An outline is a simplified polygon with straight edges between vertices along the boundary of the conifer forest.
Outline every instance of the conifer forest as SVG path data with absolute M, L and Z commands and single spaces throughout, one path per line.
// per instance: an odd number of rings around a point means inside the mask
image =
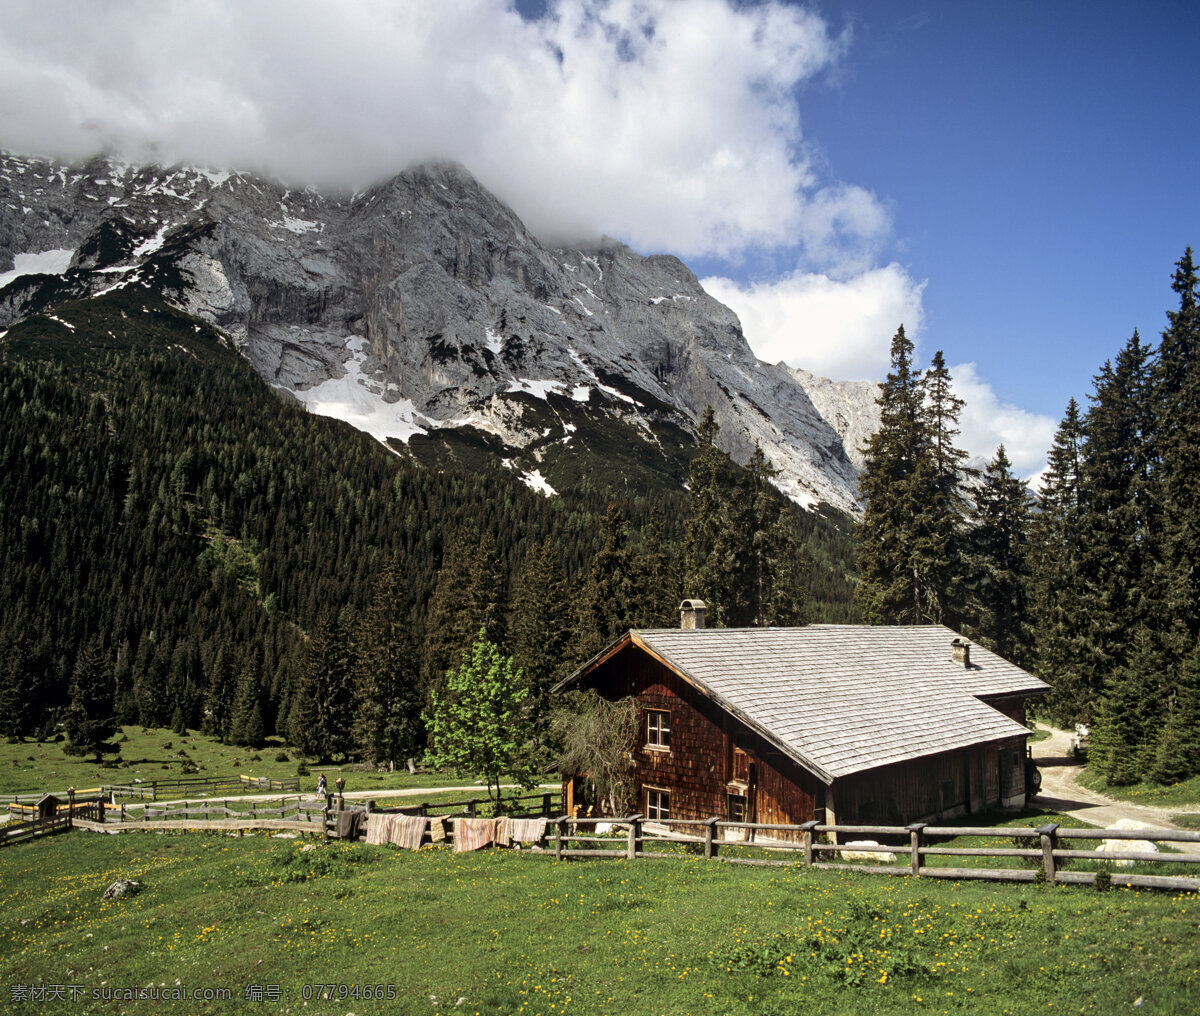
M 504 709 L 532 754 L 510 763 L 543 770 L 555 762 L 552 686 L 629 628 L 676 626 L 683 596 L 704 598 L 712 626 L 788 625 L 812 622 L 948 625 L 1047 680 L 1053 691 L 1039 707 L 1057 725 L 1092 724 L 1091 763 L 1113 783 L 1175 780 L 1200 772 L 1200 322 L 1196 269 L 1190 247 L 1174 267 L 1175 305 L 1156 346 L 1135 333 L 1097 372 L 1090 393 L 1068 404 L 1036 492 L 1014 475 L 1003 446 L 980 472 L 955 445 L 960 406 L 941 352 L 921 371 L 901 326 L 879 400 L 883 422 L 866 447 L 861 517 L 801 510 L 774 490 L 772 464 L 759 452 L 742 468 L 720 450 L 711 412 L 700 420 L 687 489 L 636 490 L 588 484 L 545 498 L 502 469 L 438 468 L 277 396 L 214 330 L 157 301 L 119 291 L 72 305 L 13 327 L 0 343 L 0 735 L 18 739 L 64 735 L 71 749 L 103 756 L 119 724 L 202 729 L 224 740 L 251 746 L 280 735 L 310 757 L 392 763 L 411 756 L 447 757 L 438 732 L 454 726 L 442 707 Z
M 1057 725 L 1090 724 L 1089 764 L 1115 786 L 1147 780 L 1167 784 L 1200 772 L 1200 318 L 1196 267 L 1189 247 L 1175 267 L 1171 286 L 1178 300 L 1155 347 L 1135 333 L 1097 372 L 1085 406 L 1070 400 L 1049 451 L 1047 469 L 1035 494 L 1013 475 L 1003 446 L 979 475 L 964 467 L 965 453 L 954 447 L 960 403 L 953 395 L 940 352 L 922 374 L 913 366 L 913 347 L 901 327 L 892 341 L 891 368 L 881 391 L 882 427 L 871 437 L 861 487 L 865 508 L 857 533 L 858 604 L 867 623 L 900 624 L 945 623 L 1038 675 L 1053 688 L 1039 708 Z

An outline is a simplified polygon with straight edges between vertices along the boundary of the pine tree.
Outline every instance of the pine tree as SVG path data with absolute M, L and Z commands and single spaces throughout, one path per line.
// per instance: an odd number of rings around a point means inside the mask
M 401 617 L 403 600 L 398 566 L 390 561 L 380 573 L 374 584 L 371 601 L 358 627 L 355 642 L 355 689 L 356 711 L 354 726 L 355 743 L 360 756 L 377 764 L 393 765 L 397 760 L 417 751 L 420 737 L 420 699 L 416 658 L 409 631 Z
M 866 505 L 856 533 L 857 554 L 861 580 L 858 595 L 865 621 L 878 624 L 922 624 L 940 620 L 950 575 L 947 528 L 955 520 L 946 496 L 938 486 L 944 480 L 933 452 L 924 386 L 912 363 L 913 347 L 901 325 L 892 341 L 892 365 L 877 400 L 881 411 L 881 425 L 865 445 L 866 465 L 860 477 L 860 494 Z M 946 428 L 954 412 L 945 404 L 939 411 Z M 952 461 L 950 454 L 943 451 L 944 462 Z
M 511 622 L 509 626 L 513 663 L 525 676 L 529 689 L 527 704 L 534 741 L 539 748 L 547 744 L 551 704 L 550 690 L 556 682 L 567 675 L 569 650 L 573 633 L 566 583 L 561 571 L 559 547 L 548 538 L 529 554 L 517 580 Z
M 426 693 L 440 684 L 446 671 L 471 645 L 480 627 L 485 628 L 489 640 L 501 646 L 505 644 L 505 624 L 506 602 L 503 571 L 497 558 L 495 541 L 490 533 L 480 534 L 471 527 L 461 527 L 450 539 L 428 607 L 422 656 L 422 678 Z
M 262 654 L 258 647 L 252 646 L 245 653 L 239 670 L 230 725 L 230 739 L 235 744 L 251 747 L 260 747 L 265 740 L 266 730 L 264 715 L 264 703 L 265 693 L 262 683 Z
M 633 592 L 635 603 L 633 626 L 639 628 L 653 628 L 672 627 L 677 621 L 676 611 L 683 597 L 678 559 L 667 539 L 665 520 L 661 501 L 655 499 L 643 530 L 641 550 L 636 556 L 635 570 L 637 575 Z
M 954 395 L 952 378 L 945 363 L 943 351 L 937 350 L 922 378 L 923 415 L 929 448 L 932 489 L 914 520 L 915 545 L 922 560 L 931 616 L 955 627 L 959 621 L 956 591 L 964 572 L 962 538 L 967 505 L 962 492 L 962 480 L 970 472 L 964 465 L 968 454 L 954 444 L 959 434 L 958 421 L 964 401 Z
M 1028 557 L 1029 495 L 1025 484 L 1011 473 L 1011 465 L 1002 444 L 986 469 L 966 538 L 967 557 L 966 584 L 969 594 L 967 613 L 970 622 L 965 631 L 988 649 L 1019 665 L 1026 665 L 1030 642 L 1027 594 L 1030 576 Z
M 730 467 L 728 455 L 719 449 L 715 443 L 719 429 L 711 405 L 705 409 L 697 431 L 699 450 L 689 467 L 689 513 L 685 524 L 684 547 L 684 588 L 686 596 L 705 600 L 710 622 L 716 626 L 727 626 L 731 605 L 736 612 L 730 573 L 732 561 L 728 527 L 727 497 Z
M 1182 657 L 1200 634 L 1200 282 L 1190 246 L 1177 264 L 1171 288 L 1179 297 L 1179 310 L 1168 312 L 1168 328 L 1163 332 L 1153 381 L 1153 405 L 1159 419 L 1159 471 L 1164 529 L 1162 559 L 1166 564 L 1164 616 L 1174 619 L 1176 630 L 1172 638 L 1174 651 Z
M 345 617 L 334 613 L 330 608 L 323 608 L 306 645 L 298 687 L 294 691 L 289 710 L 289 733 L 292 744 L 304 754 L 326 763 L 337 755 L 347 755 L 352 743 L 351 728 L 354 705 L 350 638 Z
M 93 754 L 96 762 L 100 762 L 105 753 L 115 753 L 118 749 L 106 742 L 118 732 L 113 698 L 114 688 L 112 664 L 107 660 L 101 636 L 93 636 L 85 645 L 76 661 L 70 686 L 70 701 L 64 716 L 64 726 L 68 740 L 66 752 L 78 755 Z
M 1110 673 L 1125 664 L 1137 634 L 1157 626 L 1153 566 L 1159 541 L 1152 476 L 1154 421 L 1149 396 L 1149 353 L 1136 331 L 1113 363 L 1106 363 L 1096 380 L 1095 391 L 1084 424 L 1088 440 L 1084 446 L 1081 480 L 1082 524 L 1088 538 L 1083 546 L 1083 566 L 1086 579 L 1086 613 L 1094 674 Z
M 627 523 L 623 514 L 615 504 L 609 504 L 601 529 L 601 545 L 593 557 L 589 577 L 579 601 L 576 616 L 577 638 L 573 663 L 582 663 L 633 626 L 635 603 L 633 594 L 634 562 L 628 543 Z
M 215 736 L 223 743 L 229 743 L 231 738 L 233 706 L 237 686 L 229 656 L 231 650 L 222 638 L 219 643 L 208 674 L 204 729 L 211 736 Z
M 1076 400 L 1071 399 L 1056 434 L 1038 496 L 1038 510 L 1032 518 L 1032 557 L 1031 614 L 1033 619 L 1034 671 L 1052 686 L 1046 704 L 1052 720 L 1064 726 L 1090 721 L 1101 690 L 1101 676 L 1093 666 L 1088 634 L 1087 603 L 1084 567 L 1086 536 L 1083 519 L 1082 488 L 1083 428 Z

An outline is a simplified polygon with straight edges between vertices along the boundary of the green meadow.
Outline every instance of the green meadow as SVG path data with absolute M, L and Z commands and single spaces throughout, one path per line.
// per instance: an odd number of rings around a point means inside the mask
M 306 846 L 297 840 L 193 834 L 94 835 L 77 831 L 0 850 L 0 971 L 5 1003 L 37 986 L 61 985 L 81 996 L 75 1001 L 12 1002 L 12 1012 L 116 1013 L 197 1012 L 576 1014 L 631 1016 L 953 1013 L 1194 1013 L 1200 1009 L 1200 899 L 1195 895 L 1023 885 L 958 883 L 842 872 L 722 864 L 689 855 L 670 860 L 555 862 L 552 855 L 517 850 L 458 854 L 428 846 L 416 853 L 363 845 Z M 231 993 L 226 1001 L 159 1001 L 100 997 L 149 986 L 168 991 L 220 989 Z M 121 876 L 143 882 L 139 895 L 102 901 L 103 889 Z
M 296 776 L 301 755 L 277 738 L 258 749 L 229 745 L 194 730 L 183 736 L 166 729 L 125 726 L 113 741 L 121 755 L 106 757 L 106 764 L 96 764 L 93 759 L 65 755 L 62 741 L 29 741 L 0 743 L 0 795 L 37 791 L 63 791 L 69 786 L 81 788 L 192 777 L 235 777 L 240 774 L 277 779 Z M 347 779 L 346 791 L 436 786 L 476 787 L 475 781 L 456 778 L 448 774 L 395 772 L 381 772 L 359 765 L 321 765 L 310 760 L 306 763 L 311 773 L 300 782 L 302 791 L 315 791 L 318 772 L 325 772 L 331 785 L 339 775 Z M 479 786 L 480 796 L 486 796 L 486 790 Z

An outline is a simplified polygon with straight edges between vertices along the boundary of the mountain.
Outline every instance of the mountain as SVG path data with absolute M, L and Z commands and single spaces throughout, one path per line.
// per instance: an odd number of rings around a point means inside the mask
M 872 386 L 843 387 L 754 357 L 733 312 L 707 295 L 686 265 L 670 255 L 643 257 L 616 241 L 558 250 L 540 243 L 511 211 L 457 164 L 435 163 L 414 167 L 364 192 L 341 194 L 299 190 L 252 174 L 128 165 L 99 157 L 79 166 L 9 155 L 0 157 L 0 330 L 35 315 L 53 316 L 57 305 L 121 290 L 149 289 L 185 313 L 217 328 L 271 386 L 320 414 L 342 418 L 403 455 L 474 468 L 499 461 L 539 490 L 614 489 L 626 484 L 679 489 L 694 449 L 694 425 L 706 405 L 714 406 L 722 446 L 743 463 L 758 443 L 780 472 L 777 485 L 798 503 L 856 509 L 856 450 L 874 409 Z

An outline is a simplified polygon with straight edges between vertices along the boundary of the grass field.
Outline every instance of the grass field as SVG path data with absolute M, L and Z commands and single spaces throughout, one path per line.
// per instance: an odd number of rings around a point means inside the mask
M 1037 886 L 960 884 L 786 868 L 747 868 L 701 860 L 554 862 L 551 856 L 493 850 L 465 856 L 429 847 L 416 854 L 363 845 L 332 845 L 303 852 L 298 841 L 251 837 L 133 834 L 110 837 L 75 832 L 0 851 L 0 966 L 6 1001 L 26 985 L 78 985 L 82 1000 L 45 1005 L 52 1012 L 234 1012 L 618 1014 L 622 1016 L 708 1014 L 1111 1013 L 1137 1007 L 1138 1012 L 1191 1014 L 1200 1009 L 1200 900 L 1195 896 Z M 169 990 L 217 988 L 232 992 L 228 1002 L 93 1001 L 91 993 L 151 986 Z M 310 998 L 313 984 L 392 986 L 395 998 Z M 126 900 L 101 901 L 102 890 L 119 876 L 142 880 L 144 891 Z M 268 997 L 278 989 L 278 1001 L 245 1001 L 247 987 Z M 16 1013 L 44 1008 L 31 1003 L 11 1006 Z
M 126 726 L 115 740 L 121 751 L 115 766 L 98 765 L 91 759 L 65 755 L 62 742 L 0 743 L 0 795 L 42 790 L 61 791 L 70 786 L 81 788 L 109 784 L 181 778 L 189 762 L 198 770 L 192 775 L 220 777 L 242 775 L 276 778 L 296 776 L 299 755 L 276 738 L 260 750 L 228 745 L 193 730 L 183 737 L 168 730 Z M 428 786 L 475 786 L 474 781 L 457 779 L 443 774 L 367 771 L 357 766 L 320 766 L 310 762 L 311 776 L 302 779 L 302 790 L 315 790 L 318 771 L 326 774 L 331 786 L 339 774 L 347 779 L 347 791 Z
M 1080 774 L 1078 781 L 1081 785 L 1097 791 L 1115 799 L 1145 805 L 1165 807 L 1200 805 L 1200 775 L 1169 785 L 1142 783 L 1127 786 L 1109 786 L 1104 777 L 1086 768 Z

